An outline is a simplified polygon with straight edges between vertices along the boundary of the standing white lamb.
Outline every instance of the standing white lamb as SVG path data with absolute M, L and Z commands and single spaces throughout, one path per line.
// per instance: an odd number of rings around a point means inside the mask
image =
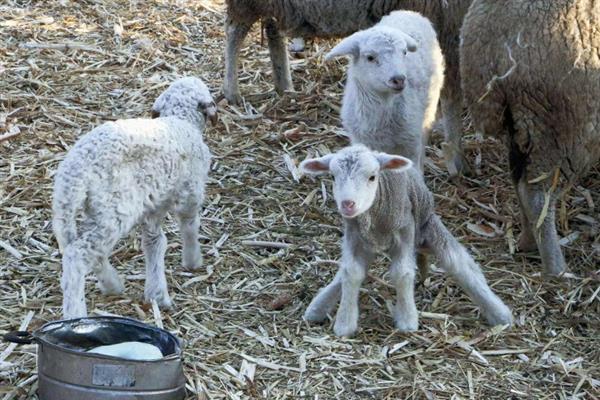
M 343 40 L 326 55 L 326 59 L 347 55 L 352 56 L 342 106 L 342 120 L 344 129 L 350 134 L 353 143 L 361 143 L 372 149 L 408 157 L 422 169 L 424 158 L 424 144 L 436 118 L 436 112 L 443 84 L 444 64 L 442 53 L 433 27 L 428 19 L 413 11 L 396 11 L 385 17 L 374 27 L 357 32 Z
M 306 320 L 318 322 L 324 320 L 340 299 L 334 327 L 335 335 L 348 337 L 356 332 L 358 324 L 358 301 L 360 285 L 366 276 L 368 265 L 378 253 L 386 253 L 391 259 L 391 278 L 397 291 L 397 300 L 394 312 L 395 326 L 402 331 L 412 331 L 418 329 L 418 315 L 414 299 L 414 284 L 416 265 L 415 249 L 423 246 L 431 250 L 438 259 L 442 268 L 451 275 L 481 309 L 483 315 L 491 325 L 512 323 L 511 311 L 490 289 L 479 267 L 466 250 L 446 228 L 434 211 L 433 197 L 425 185 L 421 174 L 413 168 L 410 160 L 401 156 L 375 152 L 361 145 L 355 145 L 322 157 L 303 161 L 300 167 L 304 172 L 312 174 L 331 173 L 334 177 L 334 195 L 338 208 L 344 219 L 344 232 L 340 268 L 332 282 L 318 293 L 307 309 L 304 316 Z
M 280 93 L 293 89 L 285 40 L 286 34 L 296 38 L 335 37 L 342 37 L 372 26 L 384 16 L 395 10 L 405 9 L 418 12 L 430 19 L 436 29 L 446 61 L 446 77 L 441 102 L 444 119 L 444 127 L 446 142 L 443 147 L 449 173 L 453 176 L 468 170 L 468 165 L 464 159 L 461 142 L 463 128 L 462 117 L 462 94 L 460 85 L 459 56 L 458 50 L 461 24 L 472 0 L 276 0 L 226 0 L 227 14 L 225 25 L 226 40 L 225 53 L 225 73 L 223 85 L 224 95 L 230 103 L 239 104 L 242 100 L 238 82 L 238 71 L 239 57 L 243 42 L 253 24 L 260 20 L 264 25 L 273 69 L 272 76 L 276 90 Z
M 66 319 L 87 316 L 85 296 L 85 275 L 92 270 L 96 274 L 100 290 L 105 294 L 118 294 L 124 290 L 123 282 L 109 262 L 111 250 L 136 224 L 143 223 L 142 242 L 146 264 L 145 300 L 156 300 L 160 306 L 169 308 L 172 304 L 167 288 L 164 260 L 167 243 L 161 224 L 167 211 L 173 210 L 178 218 L 182 236 L 183 248 L 182 262 L 184 268 L 195 269 L 201 266 L 202 258 L 198 240 L 199 210 L 202 205 L 211 156 L 202 138 L 207 118 L 215 122 L 217 109 L 209 90 L 199 78 L 187 77 L 178 80 L 159 96 L 152 107 L 153 119 L 130 119 L 104 123 L 79 139 L 60 164 L 55 176 L 53 199 L 53 228 L 63 256 L 62 265 L 63 314 Z

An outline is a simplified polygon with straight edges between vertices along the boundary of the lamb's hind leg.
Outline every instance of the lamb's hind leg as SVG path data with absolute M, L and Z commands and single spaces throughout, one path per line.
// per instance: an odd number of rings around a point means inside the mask
M 418 313 L 415 302 L 414 295 L 414 290 L 416 270 L 417 266 L 415 260 L 415 251 L 414 246 L 407 241 L 403 241 L 400 246 L 398 253 L 392 255 L 392 262 L 390 274 L 391 279 L 396 289 L 396 303 L 394 311 L 394 317 L 396 328 L 402 332 L 414 331 L 418 329 Z M 410 233 L 403 237 L 415 237 L 412 228 Z
M 150 302 L 155 299 L 160 307 L 170 308 L 173 305 L 169 295 L 166 280 L 164 259 L 167 246 L 167 240 L 161 225 L 164 214 L 159 215 L 154 215 L 146 218 L 144 222 L 142 236 L 142 244 L 146 261 L 146 270 L 145 301 Z
M 529 185 L 524 177 L 517 183 L 517 192 L 522 208 L 522 212 L 526 212 L 522 219 L 528 221 L 529 225 L 528 228 L 537 244 L 545 271 L 549 275 L 559 275 L 566 270 L 566 263 L 559 243 L 559 239 L 555 224 L 555 198 L 551 198 L 547 209 L 547 213 L 540 227 L 537 227 L 537 222 L 544 209 L 545 195 L 544 190 L 539 186 Z
M 424 228 L 423 235 L 426 246 L 430 248 L 439 260 L 443 269 L 450 274 L 480 308 L 482 313 L 490 325 L 507 324 L 512 324 L 512 315 L 510 310 L 490 288 L 480 268 L 467 251 L 446 228 L 437 216 L 433 216 Z
M 63 293 L 63 315 L 66 319 L 83 317 L 87 316 L 86 302 L 85 297 L 85 277 L 87 273 L 93 270 L 97 273 L 100 272 L 99 279 L 102 275 L 102 270 L 103 266 L 99 261 L 105 258 L 111 247 L 110 244 L 109 231 L 98 228 L 91 232 L 83 232 L 80 237 L 66 246 L 63 256 L 62 263 L 62 269 L 61 286 Z
M 326 287 L 322 288 L 311 302 L 304 313 L 304 317 L 307 321 L 314 322 L 321 322 L 330 314 L 340 298 L 341 292 L 341 273 L 339 270 L 333 279 Z
M 90 271 L 90 263 L 93 258 L 88 255 L 89 244 L 79 239 L 67 245 L 62 258 L 62 268 L 61 287 L 63 294 L 63 300 L 62 304 L 63 310 L 63 317 L 67 319 L 85 317 L 87 316 L 87 312 L 85 296 L 85 275 Z
M 278 29 L 274 20 L 272 19 L 267 19 L 265 26 L 266 34 L 269 46 L 270 56 L 272 62 L 274 82 L 275 88 L 278 93 L 281 94 L 292 89 L 292 81 L 287 50 L 285 42 L 285 37 Z
M 224 96 L 230 104 L 241 104 L 242 98 L 239 88 L 238 75 L 239 53 L 244 40 L 248 33 L 252 24 L 242 24 L 227 17 L 225 29 L 226 37 L 225 62 L 225 74 L 223 86 Z
M 182 240 L 182 267 L 189 270 L 196 270 L 202 267 L 202 257 L 200 245 L 198 239 L 198 234 L 200 222 L 199 213 L 199 207 L 201 201 L 191 197 L 187 202 L 183 204 L 177 212 Z
M 95 274 L 98 279 L 98 286 L 101 292 L 105 295 L 117 295 L 123 293 L 125 289 L 124 284 L 116 269 L 111 265 L 107 256 L 101 256 L 98 262 L 98 268 L 94 270 Z

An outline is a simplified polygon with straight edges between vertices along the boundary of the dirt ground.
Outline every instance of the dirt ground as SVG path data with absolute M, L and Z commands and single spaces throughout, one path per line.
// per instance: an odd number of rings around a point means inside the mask
M 444 221 L 479 261 L 492 287 L 514 310 L 516 325 L 509 329 L 485 327 L 474 304 L 436 266 L 416 291 L 418 308 L 423 312 L 418 333 L 402 334 L 394 330 L 388 306 L 395 293 L 387 283 L 386 262 L 383 258 L 373 267 L 361 295 L 360 332 L 352 339 L 335 338 L 331 323 L 311 327 L 301 317 L 311 297 L 335 275 L 342 224 L 333 204 L 330 179 L 295 178 L 289 168 L 309 155 L 331 151 L 348 144 L 340 129 L 339 110 L 344 78 L 344 62 L 323 63 L 322 56 L 331 44 L 323 41 L 313 43 L 305 58 L 293 59 L 295 93 L 280 97 L 273 93 L 268 53 L 257 26 L 242 52 L 241 88 L 247 103 L 235 109 L 220 101 L 220 122 L 204 134 L 214 158 L 201 227 L 206 270 L 193 274 L 179 269 L 181 245 L 176 226 L 169 217 L 166 226 L 169 242 L 167 258 L 169 287 L 177 308 L 156 314 L 142 302 L 144 275 L 139 233 L 133 232 L 116 247 L 111 261 L 126 279 L 127 292 L 121 297 L 101 296 L 90 275 L 87 288 L 88 309 L 95 315 L 119 314 L 163 325 L 184 340 L 188 399 L 392 399 L 528 398 L 600 399 L 600 170 L 596 170 L 563 198 L 559 226 L 570 271 L 563 279 L 545 280 L 540 273 L 539 255 L 514 250 L 519 229 L 516 199 L 510 183 L 504 146 L 495 139 L 464 135 L 470 162 L 478 164 L 477 175 L 454 182 L 448 179 L 441 155 L 439 134 L 428 149 L 426 177 Z M 203 78 L 218 97 L 223 78 L 224 14 L 220 1 L 3 1 L 0 10 L 0 135 L 12 135 L 0 143 L 0 335 L 24 325 L 30 330 L 61 317 L 60 258 L 50 225 L 52 176 L 60 160 L 78 137 L 105 120 L 148 115 L 152 101 L 178 76 L 195 75 Z M 35 347 L 0 344 L 0 400 L 37 398 Z M 279 242 L 281 248 L 253 246 L 252 241 Z

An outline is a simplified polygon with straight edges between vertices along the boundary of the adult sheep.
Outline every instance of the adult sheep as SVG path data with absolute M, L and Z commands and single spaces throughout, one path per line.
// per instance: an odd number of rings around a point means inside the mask
M 239 53 L 243 42 L 253 24 L 258 21 L 264 21 L 273 69 L 273 76 L 276 90 L 281 93 L 292 88 L 292 84 L 284 33 L 296 37 L 310 38 L 317 37 L 342 37 L 372 26 L 384 16 L 395 10 L 404 9 L 418 12 L 431 20 L 437 32 L 441 47 L 446 59 L 446 75 L 444 88 L 442 94 L 442 109 L 445 120 L 445 134 L 446 138 L 445 153 L 450 174 L 455 175 L 460 173 L 467 167 L 463 160 L 461 145 L 462 123 L 462 95 L 460 90 L 459 61 L 459 33 L 463 18 L 472 0 L 271 0 L 226 0 L 227 6 L 224 94 L 229 103 L 238 104 L 242 99 L 238 84 L 238 69 Z
M 566 267 L 555 225 L 555 203 L 561 188 L 573 183 L 584 174 L 598 161 L 600 154 L 600 12 L 600 2 L 596 0 L 537 0 L 533 1 L 511 0 L 500 2 L 493 0 L 475 0 L 471 6 L 462 29 L 461 62 L 462 87 L 476 130 L 502 137 L 507 142 L 510 168 L 521 210 L 522 229 L 519 245 L 522 250 L 538 248 L 546 273 L 553 275 L 560 274 Z

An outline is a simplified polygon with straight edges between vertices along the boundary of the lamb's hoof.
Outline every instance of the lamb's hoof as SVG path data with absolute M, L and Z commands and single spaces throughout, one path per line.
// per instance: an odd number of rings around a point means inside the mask
M 503 306 L 499 307 L 486 315 L 487 322 L 491 326 L 503 325 L 507 325 L 512 326 L 513 322 L 512 311 L 505 305 L 501 305 Z
M 306 321 L 314 323 L 320 323 L 324 321 L 327 317 L 327 313 L 323 310 L 319 309 L 315 307 L 314 308 L 309 306 L 305 312 L 303 317 Z
M 517 246 L 520 251 L 525 252 L 531 252 L 536 250 L 537 249 L 537 245 L 534 237 L 530 234 L 528 234 L 524 232 L 522 232 L 519 237 L 518 239 Z
M 395 321 L 395 327 L 401 332 L 413 332 L 418 330 L 418 316 L 411 316 L 403 315 L 401 316 L 396 316 Z
M 336 336 L 341 337 L 351 337 L 355 335 L 358 327 L 356 323 L 340 323 L 336 322 L 334 326 L 334 332 Z
M 203 268 L 203 261 L 200 257 L 200 259 L 195 261 L 196 262 L 186 262 L 182 263 L 183 270 L 184 269 L 190 271 L 197 271 Z
M 106 296 L 116 296 L 122 294 L 125 290 L 125 285 L 120 277 L 116 277 L 110 281 L 98 282 L 98 286 L 102 294 Z
M 154 295 L 146 294 L 145 296 L 145 300 L 148 304 L 152 304 L 152 300 L 156 301 L 156 302 L 159 307 L 159 308 L 169 310 L 173 309 L 173 303 L 168 293 L 159 293 Z

